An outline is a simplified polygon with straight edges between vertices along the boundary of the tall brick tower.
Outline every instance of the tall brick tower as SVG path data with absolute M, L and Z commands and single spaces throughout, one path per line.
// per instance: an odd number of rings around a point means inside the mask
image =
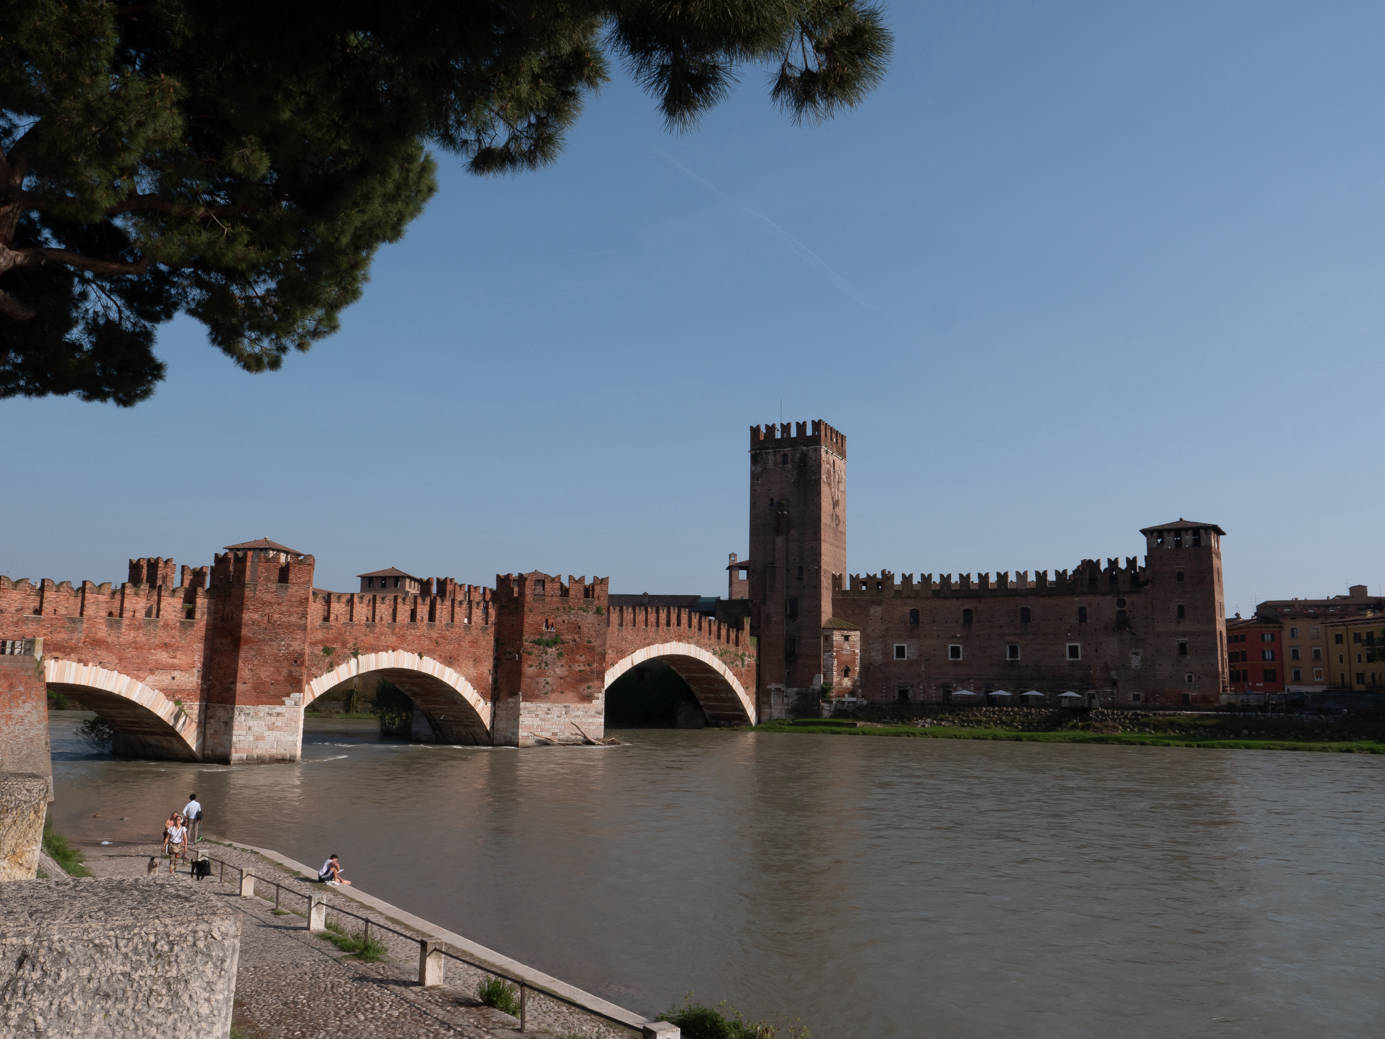
M 1154 650 L 1155 674 L 1142 676 L 1142 681 L 1160 691 L 1158 698 L 1167 703 L 1216 703 L 1227 686 L 1226 629 L 1220 539 L 1226 533 L 1216 524 L 1180 520 L 1141 529 L 1147 545 L 1146 574 L 1149 582 L 1145 622 L 1148 630 L 1143 642 Z
M 751 603 L 751 633 L 758 638 L 760 688 L 758 710 L 761 718 L 783 717 L 795 697 L 820 684 L 822 667 L 821 638 L 823 623 L 831 617 L 833 574 L 846 574 L 846 437 L 821 419 L 812 421 L 750 428 L 749 588 Z
M 231 546 L 215 559 L 209 589 L 211 604 L 206 631 L 203 671 L 203 759 L 225 762 L 296 760 L 300 757 L 302 730 L 302 698 L 306 680 L 306 648 L 315 558 L 266 539 Z

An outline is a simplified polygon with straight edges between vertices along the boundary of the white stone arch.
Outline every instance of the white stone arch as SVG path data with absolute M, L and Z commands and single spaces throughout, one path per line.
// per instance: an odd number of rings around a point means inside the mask
M 434 659 L 411 651 L 395 650 L 354 655 L 341 665 L 309 682 L 305 688 L 302 706 L 306 706 L 325 693 L 346 681 L 371 672 L 388 671 L 405 671 L 430 677 L 450 687 L 472 707 L 488 732 L 492 729 L 492 715 L 491 704 L 479 694 L 465 677 L 454 669 Z
M 644 647 L 621 659 L 607 669 L 604 676 L 603 693 L 619 678 L 638 664 L 660 658 L 693 658 L 704 668 L 713 672 L 722 679 L 735 695 L 751 724 L 758 724 L 754 698 L 749 695 L 735 674 L 716 655 L 694 644 L 683 642 L 666 642 Z
M 155 715 L 166 724 L 195 757 L 199 757 L 197 742 L 197 720 L 159 691 L 123 673 L 95 666 L 46 656 L 43 661 L 46 684 L 83 687 L 111 694 L 139 705 Z

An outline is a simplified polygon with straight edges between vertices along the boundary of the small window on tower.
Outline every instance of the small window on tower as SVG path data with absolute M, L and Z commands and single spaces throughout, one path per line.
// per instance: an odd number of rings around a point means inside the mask
M 959 661 L 963 659 L 963 647 L 959 644 L 949 644 L 947 648 L 948 650 L 948 659 L 952 661 Z
M 1175 572 L 1175 581 L 1180 583 L 1184 582 L 1185 578 L 1184 571 L 1180 569 Z
M 1019 609 L 1019 619 L 1021 624 L 1026 624 L 1030 623 L 1032 615 L 1031 608 L 1026 606 Z
M 1081 660 L 1081 648 L 1080 643 L 1070 642 L 1066 644 L 1066 658 L 1071 661 Z
M 908 620 L 910 625 L 917 626 L 920 622 L 920 611 L 916 608 L 911 608 L 908 612 Z
M 797 567 L 796 574 L 797 580 L 802 581 L 804 577 L 804 567 L 800 565 Z
M 962 610 L 962 623 L 965 625 L 970 625 L 973 623 L 974 615 L 974 611 L 968 607 Z
M 1194 547 L 1201 546 L 1201 530 L 1194 530 L 1191 535 L 1191 542 Z
M 1007 643 L 1006 648 L 1006 660 L 1013 661 L 1017 661 L 1021 659 L 1020 652 L 1020 648 L 1019 644 L 1013 643 Z
M 1176 617 L 1183 620 L 1186 616 L 1185 604 L 1179 602 L 1176 606 Z
M 1087 607 L 1083 606 L 1079 606 L 1077 612 L 1077 619 L 1079 623 L 1087 623 L 1088 615 Z
M 893 655 L 895 660 L 902 660 L 907 659 L 907 644 L 896 644 L 893 647 Z

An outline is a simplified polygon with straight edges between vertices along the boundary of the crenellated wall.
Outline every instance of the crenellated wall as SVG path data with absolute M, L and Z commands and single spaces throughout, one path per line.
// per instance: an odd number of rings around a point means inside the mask
M 1029 571 L 949 574 L 905 573 L 897 575 L 886 569 L 874 574 L 851 574 L 845 584 L 839 574 L 833 577 L 834 600 L 857 596 L 893 595 L 907 597 L 920 595 L 959 596 L 1032 594 L 1069 595 L 1099 590 L 1114 591 L 1130 591 L 1142 587 L 1147 581 L 1146 569 L 1136 557 L 1126 557 L 1123 566 L 1118 559 L 1108 558 L 1104 567 L 1099 560 L 1084 560 L 1071 570 L 1055 570 L 1050 578 L 1048 570 L 1036 570 L 1031 578 Z
M 743 722 L 755 714 L 733 687 L 754 690 L 754 655 L 745 632 L 690 611 L 626 608 L 610 611 L 607 579 L 560 578 L 540 573 L 498 575 L 494 589 L 441 577 L 424 580 L 419 595 L 340 593 L 313 588 L 314 557 L 255 541 L 216 555 L 210 567 L 190 568 L 159 556 L 130 560 L 131 582 L 121 585 L 0 579 L 0 634 L 13 639 L 45 639 L 49 682 L 110 720 L 119 733 L 117 749 L 149 757 L 190 757 L 229 762 L 293 760 L 301 754 L 303 708 L 315 698 L 366 675 L 387 679 L 407 692 L 415 704 L 415 732 L 446 743 L 527 743 L 601 736 L 604 730 L 604 692 L 612 664 L 656 643 L 674 649 L 711 719 Z M 0 696 L 0 711 L 18 707 L 15 697 Z

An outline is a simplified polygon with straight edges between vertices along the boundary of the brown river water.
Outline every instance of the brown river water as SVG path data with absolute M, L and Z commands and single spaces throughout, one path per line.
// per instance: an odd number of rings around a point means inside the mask
M 1385 1035 L 1385 756 L 1141 748 L 771 734 L 745 731 L 619 731 L 627 746 L 522 750 L 377 743 L 371 723 L 309 722 L 302 762 L 241 767 L 95 758 L 73 735 L 78 718 L 54 714 L 55 825 L 79 841 L 155 842 L 164 817 L 195 789 L 209 814 L 209 831 L 314 864 L 339 851 L 348 877 L 373 894 L 634 1010 L 660 1013 L 690 995 L 701 1003 L 727 1001 L 750 1017 L 806 1024 L 814 1039 L 913 1037 L 1360 1037 Z

